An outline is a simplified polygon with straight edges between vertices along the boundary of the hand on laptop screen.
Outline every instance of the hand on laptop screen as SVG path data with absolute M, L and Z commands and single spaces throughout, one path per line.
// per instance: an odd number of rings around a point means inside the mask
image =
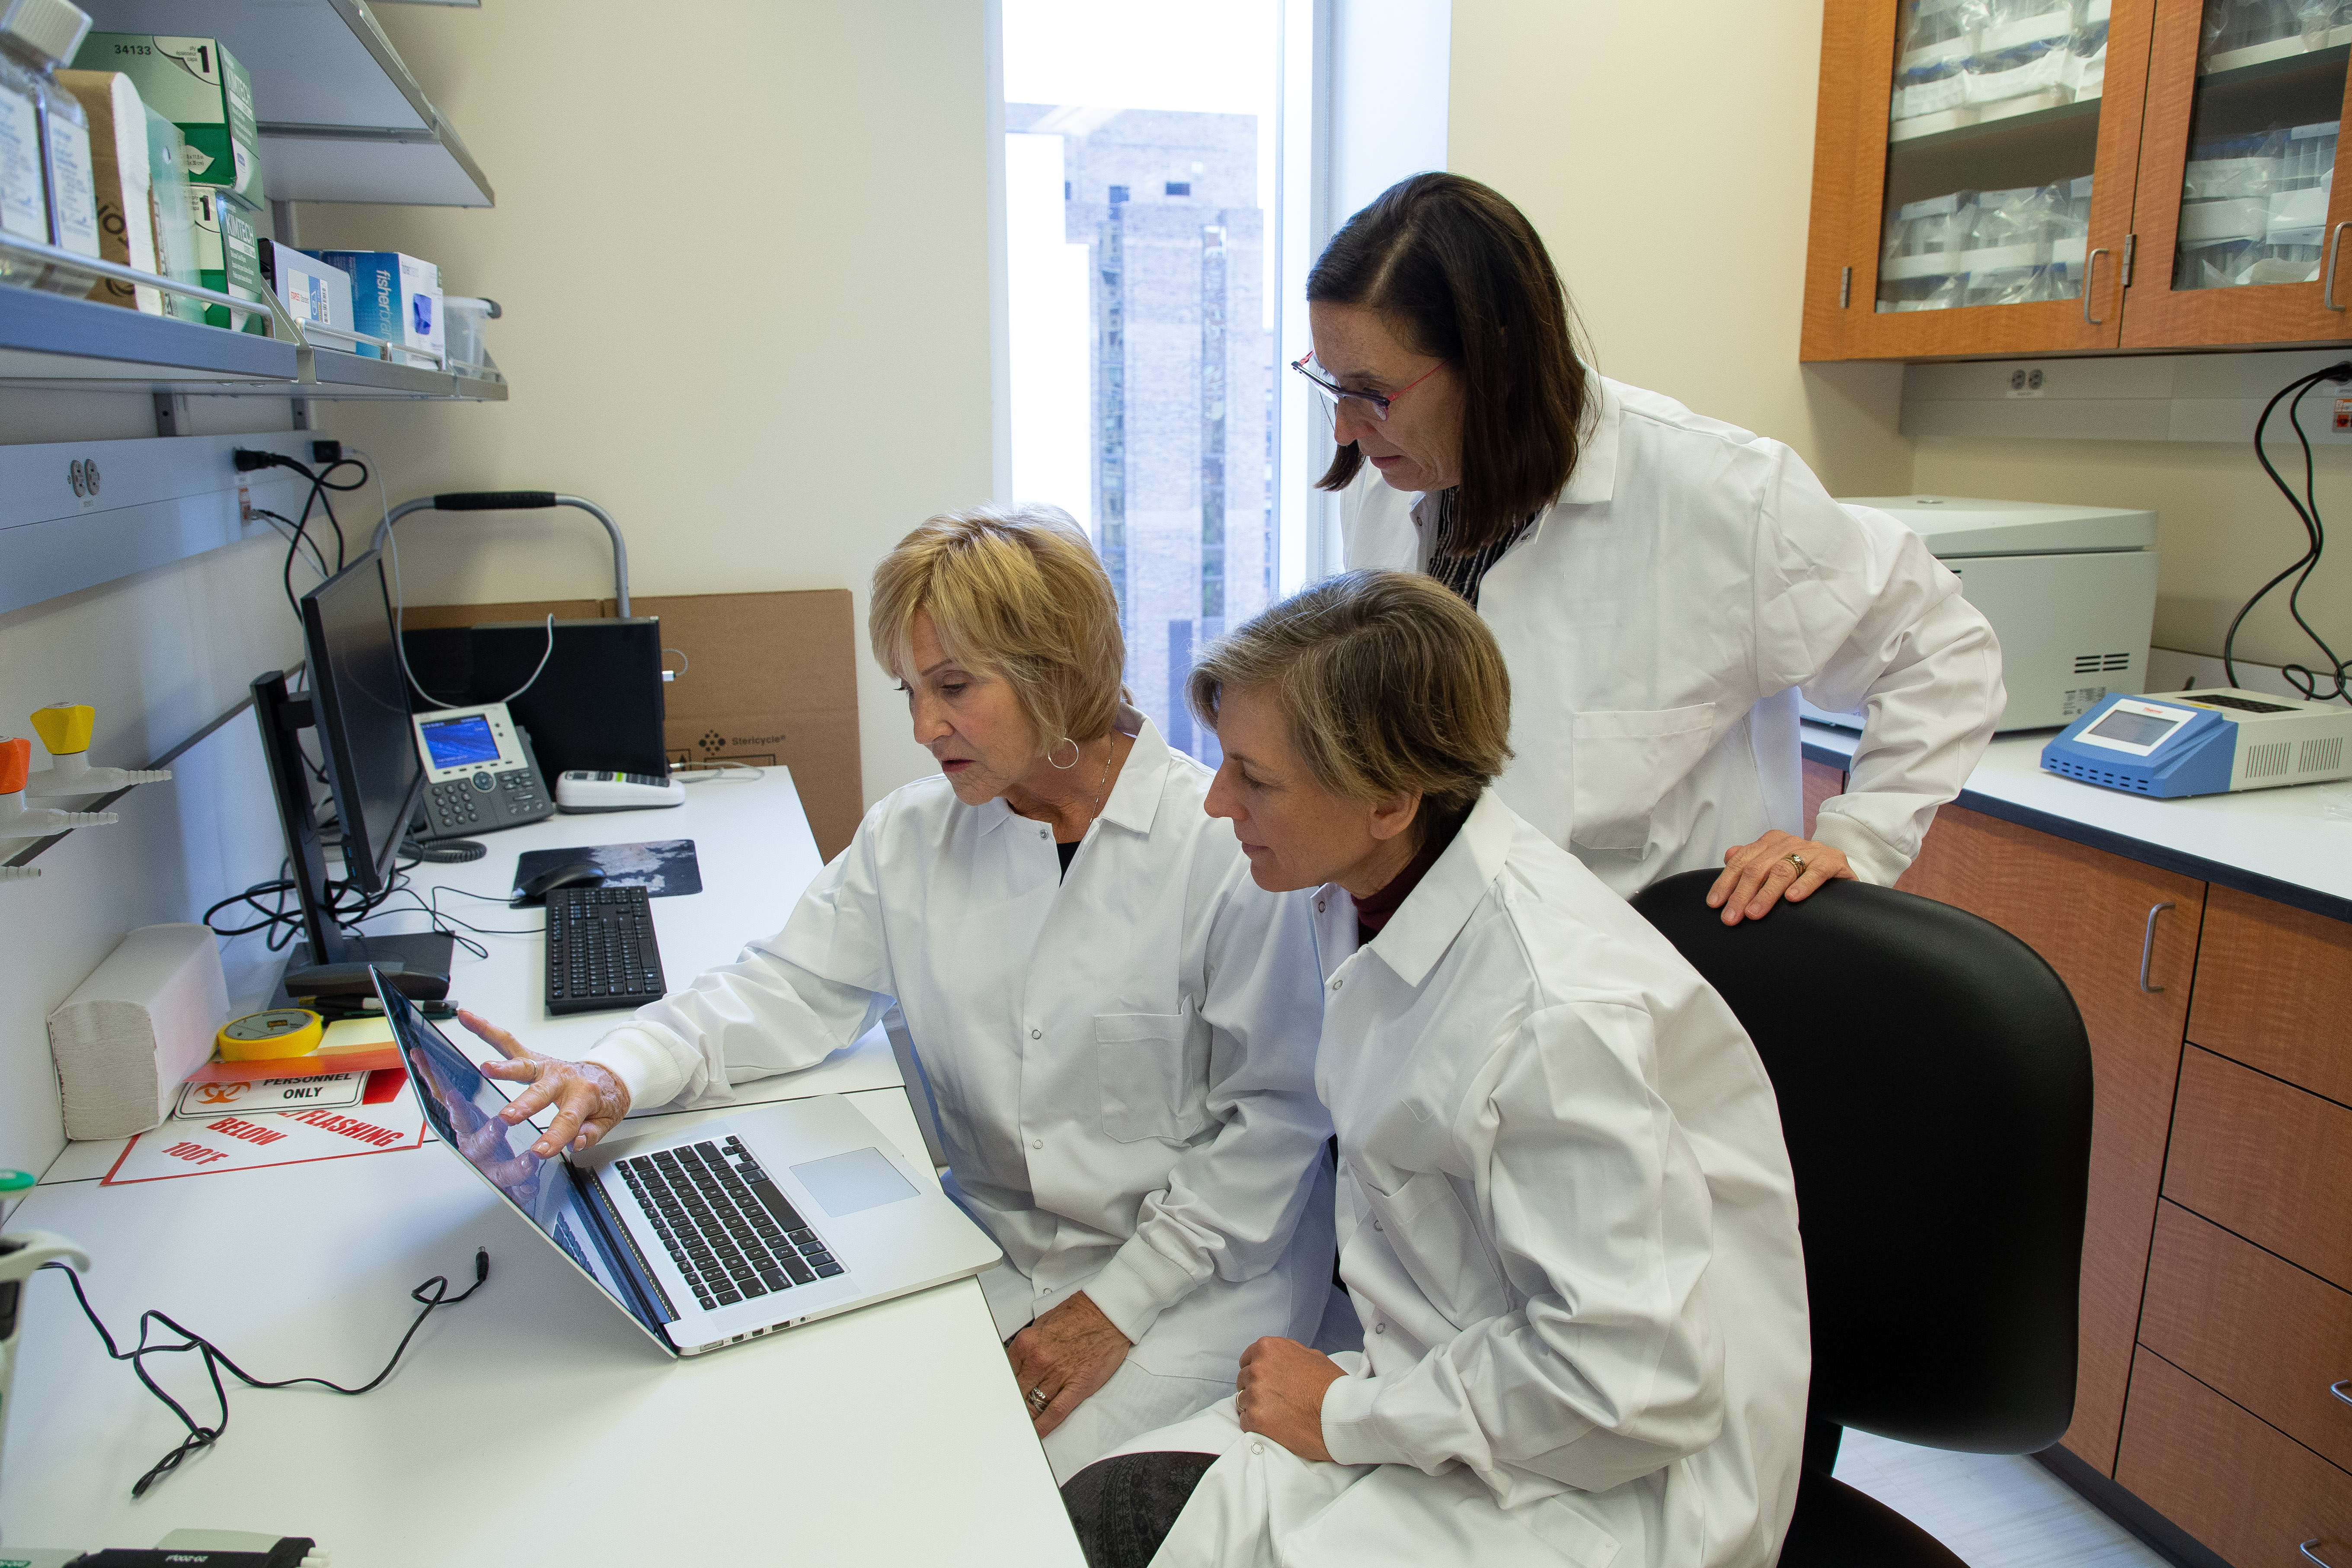
M 525 1085 L 501 1116 L 511 1125 L 552 1106 L 555 1112 L 544 1135 L 532 1146 L 535 1152 L 551 1157 L 568 1146 L 575 1152 L 586 1151 L 625 1117 L 631 1103 L 630 1092 L 614 1073 L 601 1065 L 543 1055 L 523 1047 L 511 1034 L 461 1008 L 457 1015 L 461 1026 L 499 1051 L 507 1059 L 485 1064 L 481 1070 L 489 1077 Z
M 545 1162 L 529 1145 L 537 1133 L 528 1124 L 510 1126 L 497 1114 L 508 1106 L 506 1096 L 453 1046 L 407 1007 L 395 1005 L 388 1013 L 419 1089 L 425 1112 L 438 1135 L 460 1152 L 495 1184 L 544 1227 L 568 1194 L 563 1182 L 541 1178 Z

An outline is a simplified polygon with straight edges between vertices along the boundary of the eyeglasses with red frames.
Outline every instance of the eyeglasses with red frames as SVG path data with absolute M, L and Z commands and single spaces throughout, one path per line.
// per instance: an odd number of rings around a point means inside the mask
M 1335 412 L 1342 401 L 1357 402 L 1368 416 L 1378 422 L 1386 422 L 1389 409 L 1395 401 L 1444 368 L 1443 363 L 1394 393 L 1385 394 L 1345 388 L 1330 378 L 1311 353 L 1291 363 L 1290 368 L 1303 376 L 1315 387 L 1328 408 Z

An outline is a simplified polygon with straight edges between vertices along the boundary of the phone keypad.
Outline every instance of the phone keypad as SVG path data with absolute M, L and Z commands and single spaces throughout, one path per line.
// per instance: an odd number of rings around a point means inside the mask
M 424 804 L 433 837 L 447 837 L 471 831 L 491 831 L 519 825 L 548 815 L 553 808 L 528 770 L 516 770 L 496 774 L 481 772 L 429 784 Z

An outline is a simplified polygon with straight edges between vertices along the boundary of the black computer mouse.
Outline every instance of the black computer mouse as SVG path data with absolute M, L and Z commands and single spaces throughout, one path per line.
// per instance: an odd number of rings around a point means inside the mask
M 521 885 L 519 897 L 510 907 L 543 906 L 547 893 L 565 888 L 599 885 L 605 879 L 606 872 L 591 861 L 578 861 L 551 868 Z

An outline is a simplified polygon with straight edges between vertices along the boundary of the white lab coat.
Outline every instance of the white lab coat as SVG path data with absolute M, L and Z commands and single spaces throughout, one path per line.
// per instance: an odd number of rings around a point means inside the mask
M 1369 1562 L 1596 1568 L 1762 1568 L 1773 1560 L 1794 1502 L 1809 1369 L 1808 1319 L 1793 1187 L 1771 1087 L 1748 1038 L 1717 994 L 1630 908 L 1490 793 L 1373 942 L 1357 950 L 1354 903 L 1336 886 L 1313 893 L 1327 1009 L 1316 1079 L 1339 1131 L 1341 1272 L 1364 1329 L 1365 1353 L 1324 1396 L 1321 1431 L 1335 1462 L 1308 1462 L 1237 1428 L 1231 1400 L 1123 1448 L 1219 1453 L 1154 1562 L 1160 1568 L 1353 1568 Z
M 1597 377 L 1598 406 L 1569 485 L 1483 579 L 1478 607 L 1501 645 L 1513 682 L 1513 763 L 1498 786 L 1507 803 L 1624 895 L 1680 870 L 1722 868 L 1724 851 L 1772 829 L 1803 831 L 1798 692 L 1829 710 L 1868 710 L 1846 792 L 1823 804 L 1813 837 L 1843 851 L 1860 879 L 1889 885 L 1909 866 L 1938 805 L 1957 795 L 1984 749 L 2005 702 L 1997 642 L 1989 625 L 1917 536 L 1881 511 L 1835 503 L 1800 458 L 1782 444 L 1695 414 L 1665 396 Z M 1417 521 L 1434 501 L 1392 490 L 1368 464 L 1342 500 L 1343 537 L 1349 566 L 1423 570 L 1428 544 Z
M 897 998 L 916 1044 L 950 1162 L 949 1191 L 1007 1254 L 982 1280 L 1002 1338 L 1081 1290 L 1136 1344 L 1118 1373 L 1046 1440 L 1056 1472 L 1066 1476 L 1134 1432 L 1187 1415 L 1230 1390 L 1238 1353 L 1259 1335 L 1311 1334 L 1329 1295 L 1328 1120 L 1312 1093 L 1311 1056 L 1322 1010 L 1304 909 L 1256 888 L 1231 828 L 1202 811 L 1210 775 L 1129 711 L 1136 744 L 1064 880 L 1049 826 L 1015 816 L 1001 800 L 970 807 L 938 776 L 904 786 L 870 809 L 849 847 L 817 876 L 781 931 L 639 1013 L 589 1050 L 648 1106 L 809 1065 L 857 1039 Z

